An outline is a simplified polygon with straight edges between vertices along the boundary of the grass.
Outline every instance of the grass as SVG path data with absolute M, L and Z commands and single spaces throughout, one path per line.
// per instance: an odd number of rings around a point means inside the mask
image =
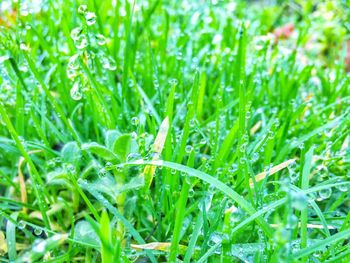
M 347 52 L 349 9 L 344 1 L 118 1 L 46 1 L 4 0 L 0 5 L 0 262 L 348 262 L 350 233 L 349 188 L 350 97 Z M 292 33 L 281 33 L 287 24 Z

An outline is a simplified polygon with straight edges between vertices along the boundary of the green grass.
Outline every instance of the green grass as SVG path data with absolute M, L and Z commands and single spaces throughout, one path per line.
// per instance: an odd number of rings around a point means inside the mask
M 346 69 L 347 44 L 350 29 L 347 21 L 350 11 L 345 1 L 168 1 L 162 0 L 138 1 L 53 1 L 3 0 L 0 6 L 0 262 L 348 262 L 350 233 L 349 193 L 350 181 L 350 79 Z M 291 36 L 277 40 L 273 32 L 289 22 L 295 26 Z

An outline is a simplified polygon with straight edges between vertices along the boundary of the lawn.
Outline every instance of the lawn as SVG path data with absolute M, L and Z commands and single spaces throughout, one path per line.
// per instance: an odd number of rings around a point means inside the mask
M 242 1 L 200 0 L 85 0 L 0 0 L 0 262 L 256 262 L 350 262 L 350 74 L 350 3 L 345 0 Z

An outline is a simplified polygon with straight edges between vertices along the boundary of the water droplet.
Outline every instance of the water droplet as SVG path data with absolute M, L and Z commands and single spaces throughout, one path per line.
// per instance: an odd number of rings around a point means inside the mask
M 256 162 L 259 158 L 259 153 L 256 152 L 252 154 L 252 158 L 251 156 L 253 162 Z
M 211 247 L 217 244 L 222 242 L 222 238 L 221 235 L 215 232 L 212 234 L 211 235 L 208 241 L 208 245 Z
M 343 192 L 347 192 L 348 190 L 348 186 L 346 185 L 340 185 L 336 187 L 339 191 Z M 342 180 L 338 180 L 337 183 L 342 183 L 343 181 Z
M 78 69 L 80 65 L 79 64 L 79 56 L 80 55 L 76 54 L 72 56 L 71 56 L 68 62 L 68 67 L 73 70 L 74 70 Z
M 82 35 L 79 35 L 75 41 L 75 44 L 76 48 L 80 49 L 84 49 L 86 46 L 87 48 L 88 42 L 85 34 L 80 34 Z
M 173 86 L 176 86 L 178 84 L 178 80 L 175 78 L 173 78 L 169 80 L 169 84 Z
M 26 222 L 25 222 L 21 220 L 21 221 L 18 222 L 18 228 L 22 230 L 23 229 L 26 227 Z
M 196 119 L 191 119 L 189 123 L 189 126 L 192 128 L 194 128 L 196 124 Z
M 114 70 L 116 69 L 116 65 L 115 61 L 111 58 L 104 57 L 101 59 L 102 67 L 109 70 Z
M 87 184 L 87 180 L 82 178 L 79 178 L 77 181 L 77 182 L 79 185 L 83 185 Z
M 244 134 L 243 137 L 243 141 L 247 142 L 249 139 L 249 138 L 248 134 Z
M 28 72 L 28 68 L 27 64 L 23 63 L 20 63 L 18 66 L 19 70 L 23 72 Z
M 82 95 L 83 96 L 81 89 L 80 91 L 80 85 L 78 81 L 74 82 L 73 86 L 70 91 L 70 94 L 73 100 L 78 100 L 82 99 Z
M 117 66 L 115 61 L 112 59 L 110 59 L 109 64 L 109 68 L 108 69 L 112 71 L 116 70 Z
M 103 168 L 99 170 L 98 175 L 99 177 L 103 177 L 106 176 L 107 172 L 105 168 Z
M 106 44 L 106 39 L 102 34 L 98 34 L 95 36 L 97 44 L 101 46 Z
M 237 164 L 232 164 L 230 168 L 228 169 L 229 173 L 233 173 L 236 172 L 238 167 L 237 168 Z
M 326 199 L 330 197 L 332 193 L 332 189 L 330 188 L 325 188 L 327 189 L 323 189 L 319 191 L 319 197 L 322 199 Z
M 30 50 L 29 49 L 28 47 L 25 43 L 21 43 L 20 45 L 20 49 L 26 51 Z
M 140 160 L 142 159 L 142 155 L 138 153 L 130 153 L 127 157 L 127 161 L 131 162 L 130 161 Z
M 154 78 L 153 83 L 154 87 L 157 88 L 160 86 L 159 83 L 158 79 L 156 78 Z
M 289 173 L 289 177 L 292 182 L 294 182 L 299 178 L 299 174 L 292 170 L 290 170 Z
M 176 57 L 176 59 L 180 61 L 181 60 L 183 59 L 183 55 L 182 52 L 177 52 Z
M 92 26 L 91 25 L 95 24 L 96 20 L 96 16 L 94 12 L 87 12 L 85 15 L 86 22 L 88 26 Z
M 42 234 L 42 232 L 43 232 L 41 228 L 34 228 L 34 234 L 38 236 Z
M 72 80 L 73 80 L 79 75 L 79 71 L 77 70 L 72 69 L 68 67 L 66 71 L 67 77 Z
M 186 145 L 185 150 L 185 152 L 189 154 L 190 152 L 191 154 L 191 152 L 193 149 L 194 148 L 190 145 Z
M 246 145 L 244 142 L 240 147 L 240 152 L 243 153 L 246 151 Z
M 76 41 L 83 31 L 83 29 L 81 27 L 77 27 L 73 29 L 70 34 L 71 38 L 75 41 Z
M 137 126 L 139 124 L 139 120 L 138 117 L 132 117 L 131 122 L 132 125 Z
M 107 162 L 105 165 L 106 168 L 108 169 L 112 167 L 114 165 L 110 162 Z
M 242 165 L 246 163 L 246 159 L 247 158 L 244 157 L 240 158 L 239 162 L 240 160 L 240 164 L 242 164 Z
M 78 13 L 84 15 L 86 14 L 87 10 L 87 5 L 82 4 L 82 6 L 81 4 L 78 8 Z
M 76 170 L 73 164 L 68 164 L 67 166 L 67 170 L 72 174 L 73 174 L 77 171 Z

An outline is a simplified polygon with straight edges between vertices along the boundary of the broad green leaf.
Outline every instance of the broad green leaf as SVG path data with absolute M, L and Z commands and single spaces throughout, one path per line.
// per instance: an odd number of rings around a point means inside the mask
M 81 158 L 81 152 L 77 143 L 75 142 L 69 142 L 63 146 L 61 153 L 61 157 L 63 162 L 72 163 L 74 163 Z
M 119 131 L 115 130 L 110 130 L 105 133 L 105 144 L 108 149 L 112 150 L 113 148 L 113 146 L 116 140 L 121 134 Z
M 132 138 L 130 134 L 123 134 L 119 136 L 115 141 L 112 149 L 115 155 L 116 154 L 118 156 L 120 161 L 125 162 L 129 153 L 131 152 L 132 142 Z
M 78 241 L 90 244 L 90 245 L 100 247 L 100 243 L 98 235 L 96 233 L 90 223 L 84 220 L 81 221 L 80 221 L 75 225 L 74 234 L 74 239 Z
M 82 145 L 82 149 L 85 150 L 87 150 L 96 155 L 107 161 L 112 161 L 118 159 L 118 157 L 111 151 L 107 148 L 94 142 L 90 143 L 86 143 Z

